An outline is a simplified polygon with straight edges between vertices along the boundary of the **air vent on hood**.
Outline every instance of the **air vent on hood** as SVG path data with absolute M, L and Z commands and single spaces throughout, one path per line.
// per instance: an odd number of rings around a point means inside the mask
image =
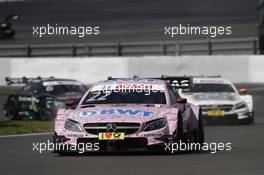
M 94 107 L 96 106 L 92 104 L 85 104 L 87 105 L 82 105 L 81 108 L 85 108 Z

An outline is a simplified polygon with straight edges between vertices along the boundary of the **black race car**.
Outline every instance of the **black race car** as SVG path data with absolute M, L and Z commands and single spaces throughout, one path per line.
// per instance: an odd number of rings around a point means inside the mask
M 86 86 L 78 81 L 69 79 L 60 79 L 52 77 L 48 78 L 43 78 L 39 77 L 35 78 L 25 78 L 27 77 L 19 78 L 8 78 L 7 76 L 6 81 L 7 85 L 24 85 L 15 93 L 9 95 L 5 104 L 4 103 L 4 108 L 5 116 L 10 119 L 24 119 L 45 120 L 49 120 L 53 119 L 56 115 L 57 110 L 60 108 L 74 108 L 78 103 L 83 94 L 86 92 L 87 88 Z
M 1 21 L 0 22 L 0 39 L 3 38 L 1 39 L 6 38 L 13 38 L 15 35 L 15 31 L 12 26 L 13 25 L 13 21 L 18 19 L 18 15 L 15 15 L 11 14 L 7 16 Z

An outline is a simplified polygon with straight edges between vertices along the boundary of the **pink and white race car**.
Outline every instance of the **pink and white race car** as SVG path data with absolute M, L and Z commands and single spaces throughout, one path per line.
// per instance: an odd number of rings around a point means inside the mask
M 80 152 L 81 149 L 85 151 L 106 151 L 139 150 L 148 150 L 154 148 L 162 148 L 168 142 L 186 141 L 198 143 L 203 143 L 204 139 L 204 134 L 203 121 L 200 107 L 190 104 L 173 91 L 174 88 L 188 88 L 191 83 L 191 77 L 167 77 L 163 76 L 160 78 L 140 78 L 136 77 L 132 78 L 108 78 L 108 80 L 99 82 L 93 85 L 84 95 L 75 109 L 62 109 L 58 111 L 55 121 L 54 141 L 55 147 L 54 152 L 59 154 L 71 151 L 75 151 Z

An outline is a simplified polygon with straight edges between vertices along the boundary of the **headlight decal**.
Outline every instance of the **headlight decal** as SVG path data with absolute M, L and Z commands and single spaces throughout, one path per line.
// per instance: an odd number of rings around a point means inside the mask
M 68 131 L 78 132 L 82 132 L 83 131 L 81 127 L 78 122 L 75 121 L 70 119 L 67 119 L 65 122 L 65 126 L 64 124 L 65 129 L 70 130 Z
M 236 104 L 235 109 L 237 110 L 242 109 L 247 107 L 247 104 L 245 102 L 241 102 L 241 103 Z
M 147 122 L 144 128 L 143 127 L 143 131 L 144 131 L 146 132 L 155 130 L 160 129 L 166 126 L 167 122 L 166 118 L 160 118 L 158 119 L 157 119 Z

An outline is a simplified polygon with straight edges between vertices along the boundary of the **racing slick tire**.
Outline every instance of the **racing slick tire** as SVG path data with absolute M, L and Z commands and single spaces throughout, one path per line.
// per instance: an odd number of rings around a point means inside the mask
M 253 111 L 249 113 L 249 119 L 248 124 L 251 125 L 249 124 L 254 124 L 255 120 L 254 119 L 254 111 Z
M 201 110 L 199 113 L 198 128 L 193 131 L 191 137 L 190 141 L 194 143 L 204 144 L 202 143 L 204 143 L 204 123 L 203 118 Z
M 227 123 L 227 124 L 236 125 L 249 125 L 254 124 L 254 112 L 252 111 L 253 112 L 249 112 L 247 115 L 249 116 L 246 118 L 233 120 L 231 123 Z
M 18 119 L 18 111 L 17 107 L 18 105 L 16 100 L 14 100 L 16 99 L 11 97 L 10 100 L 9 98 L 6 106 L 6 118 L 10 120 Z
M 198 128 L 189 133 L 187 139 L 188 137 L 187 143 L 191 143 L 200 144 L 198 145 L 202 146 L 204 142 L 204 123 L 203 118 L 201 110 L 199 113 Z M 190 150 L 192 151 L 200 151 L 195 148 L 195 149 Z
M 204 142 L 204 134 L 205 136 L 204 131 L 204 121 L 201 109 L 199 113 L 198 128 L 197 134 L 196 137 L 197 135 L 195 142 L 196 140 L 196 144 L 197 143 L 203 144 Z
M 181 113 L 179 113 L 178 116 L 177 131 L 176 136 L 176 140 L 174 140 L 178 142 L 181 141 L 185 142 L 186 140 L 184 135 L 185 135 L 183 131 L 183 121 Z
M 254 112 L 253 110 L 250 114 L 251 118 L 250 124 L 254 124 L 255 120 L 254 119 Z
M 242 119 L 243 120 L 238 120 L 238 122 L 234 124 L 247 125 L 255 124 L 254 123 L 254 112 L 250 112 L 248 115 L 248 118 Z

